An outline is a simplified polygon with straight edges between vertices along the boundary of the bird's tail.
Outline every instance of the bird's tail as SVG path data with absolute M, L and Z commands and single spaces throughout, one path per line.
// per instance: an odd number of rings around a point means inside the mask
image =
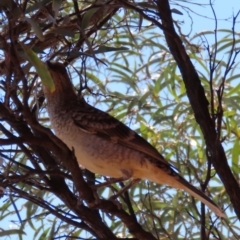
M 166 184 L 172 187 L 184 190 L 194 197 L 196 198 L 209 207 L 214 213 L 220 217 L 225 218 L 226 218 L 226 216 L 222 211 L 211 199 L 198 189 L 196 188 L 188 182 L 171 168 L 170 166 L 166 166 L 165 164 L 161 166 L 157 166 L 154 164 L 155 165 L 151 172 L 147 178 L 148 179 L 154 182 L 161 184 Z
M 220 217 L 225 218 L 226 218 L 226 216 L 224 212 L 222 212 L 222 211 L 211 199 L 198 189 L 193 186 L 186 181 L 186 180 L 181 177 L 179 178 L 181 178 L 179 182 L 182 184 L 182 185 L 181 189 L 185 190 L 187 192 L 191 195 L 199 200 L 210 208 L 214 213 Z

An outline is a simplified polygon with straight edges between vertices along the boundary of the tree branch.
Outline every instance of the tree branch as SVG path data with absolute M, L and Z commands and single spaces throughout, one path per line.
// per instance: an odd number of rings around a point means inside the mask
M 240 188 L 229 167 L 225 153 L 217 134 L 214 123 L 210 116 L 208 108 L 208 102 L 206 98 L 204 90 L 202 86 L 198 75 L 186 51 L 180 38 L 175 31 L 173 24 L 173 20 L 171 16 L 171 12 L 168 0 L 158 0 L 158 6 L 159 14 L 162 20 L 163 30 L 169 48 L 173 56 L 174 57 L 181 72 L 183 80 L 184 81 L 188 97 L 194 113 L 195 118 L 201 129 L 214 166 L 216 171 L 223 183 L 234 207 L 236 214 L 240 220 L 240 203 L 239 199 L 240 193 Z

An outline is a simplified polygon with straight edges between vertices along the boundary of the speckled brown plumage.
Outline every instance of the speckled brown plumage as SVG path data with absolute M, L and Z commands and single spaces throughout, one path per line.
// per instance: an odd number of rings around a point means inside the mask
M 66 143 L 69 148 L 73 148 L 79 164 L 93 172 L 104 175 L 116 178 L 123 177 L 137 179 L 147 179 L 160 184 L 166 184 L 175 188 L 183 189 L 201 201 L 205 204 L 220 217 L 224 217 L 224 213 L 218 208 L 216 204 L 203 193 L 197 189 L 180 176 L 156 149 L 136 133 L 118 120 L 106 113 L 87 104 L 83 98 L 78 97 L 64 66 L 58 63 L 48 63 L 48 67 L 54 81 L 56 90 L 52 93 L 44 86 L 44 92 L 47 99 L 47 106 L 52 127 L 59 138 Z

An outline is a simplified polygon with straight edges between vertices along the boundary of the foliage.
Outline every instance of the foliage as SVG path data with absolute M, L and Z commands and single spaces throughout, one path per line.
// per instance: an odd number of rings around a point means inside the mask
M 173 20 L 167 10 L 168 0 L 150 1 L 129 1 L 125 0 L 99 1 L 72 1 L 54 0 L 30 1 L 2 0 L 0 4 L 1 22 L 0 46 L 1 50 L 0 75 L 1 98 L 0 109 L 1 151 L 0 181 L 1 199 L 1 236 L 17 235 L 19 239 L 93 239 L 135 238 L 145 239 L 238 239 L 240 234 L 238 219 L 240 218 L 239 159 L 240 154 L 239 91 L 239 33 L 235 30 L 238 14 L 233 19 L 231 29 L 212 29 L 198 33 L 182 34 L 182 23 L 177 20 L 180 14 L 195 16 L 186 1 L 171 2 Z M 108 198 L 119 191 L 127 183 L 118 183 L 97 190 L 99 202 L 95 202 L 94 185 L 107 181 L 105 177 L 94 175 L 85 170 L 80 171 L 71 151 L 48 130 L 50 125 L 38 76 L 49 76 L 42 63 L 50 60 L 64 62 L 67 66 L 77 90 L 83 91 L 86 100 L 96 107 L 109 112 L 136 131 L 160 151 L 193 185 L 198 186 L 226 211 L 227 219 L 219 219 L 200 203 L 183 192 L 143 180 L 118 199 L 117 205 Z M 187 61 L 180 60 L 186 52 L 196 69 L 196 75 L 190 73 L 195 68 Z M 173 24 L 178 32 L 176 36 L 170 25 Z M 7 228 L 11 220 L 14 225 L 14 229 Z M 205 95 L 209 103 L 208 108 L 205 99 Z M 225 151 L 220 152 L 223 145 Z

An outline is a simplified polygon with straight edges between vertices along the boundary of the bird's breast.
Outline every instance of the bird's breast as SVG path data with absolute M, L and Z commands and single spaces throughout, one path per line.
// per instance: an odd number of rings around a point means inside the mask
M 70 119 L 58 118 L 54 120 L 51 120 L 52 126 L 57 136 L 72 150 L 74 150 L 75 155 L 79 164 L 82 166 L 95 173 L 116 178 L 119 178 L 123 176 L 123 172 L 128 171 L 133 173 L 133 175 L 141 175 L 141 173 L 137 173 L 136 165 L 137 167 L 142 158 L 142 154 L 138 152 L 110 141 L 100 138 L 95 135 L 84 132 L 74 124 L 74 122 Z

